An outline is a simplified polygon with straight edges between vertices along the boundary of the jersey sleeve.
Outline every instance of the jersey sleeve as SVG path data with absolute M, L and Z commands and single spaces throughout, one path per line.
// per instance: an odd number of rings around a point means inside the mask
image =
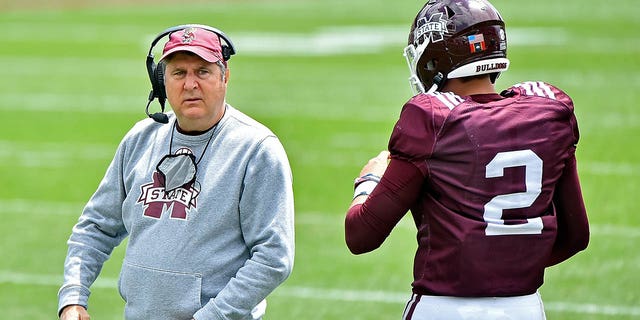
M 345 241 L 351 252 L 355 254 L 360 254 L 372 251 L 381 245 L 395 226 L 407 212 L 419 196 L 423 181 L 423 177 L 412 163 L 399 159 L 392 159 L 381 180 L 364 203 L 353 206 L 348 210 L 345 220 Z
M 577 169 L 575 155 L 573 154 L 567 161 L 562 175 L 558 181 L 553 200 L 554 207 L 556 212 L 558 228 L 558 234 L 550 257 L 547 266 L 551 266 L 566 260 L 587 247 L 590 235 L 587 215 L 585 206 L 582 195 Z
M 576 116 L 575 118 L 574 105 L 572 99 L 563 91 L 556 87 L 551 85 L 547 85 L 550 86 L 552 91 L 556 97 L 557 100 L 561 102 L 570 110 L 571 114 L 570 122 L 571 124 L 574 137 L 574 146 L 577 146 L 579 139 L 579 131 Z
M 422 174 L 426 176 L 428 172 L 426 164 L 424 160 L 430 157 L 433 151 L 435 145 L 437 132 L 440 128 L 439 124 L 442 117 L 437 108 L 432 108 L 431 102 L 429 98 L 425 96 L 416 96 L 404 105 L 398 121 L 396 123 L 392 132 L 388 146 L 388 149 L 393 159 L 399 159 L 411 162 L 419 169 Z
M 560 102 L 571 114 L 570 122 L 574 133 L 574 145 L 577 145 L 579 138 L 579 132 L 576 118 L 574 112 L 574 103 L 567 93 L 553 85 L 545 82 L 537 81 L 529 81 L 516 84 L 509 89 L 516 92 L 520 95 L 525 96 L 535 96 L 554 100 Z

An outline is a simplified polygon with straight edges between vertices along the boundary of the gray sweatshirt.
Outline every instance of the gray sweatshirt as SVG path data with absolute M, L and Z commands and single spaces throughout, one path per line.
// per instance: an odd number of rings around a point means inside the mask
M 68 251 L 64 268 L 64 282 L 59 292 L 59 311 L 68 304 L 87 305 L 91 286 L 114 248 L 129 236 L 119 281 L 119 292 L 126 302 L 125 319 L 209 320 L 218 319 L 258 319 L 263 315 L 264 299 L 290 275 L 294 258 L 294 210 L 291 172 L 288 160 L 280 141 L 270 130 L 228 105 L 225 114 L 215 128 L 199 136 L 182 135 L 173 128 L 175 118 L 171 113 L 169 124 L 163 125 L 148 119 L 138 122 L 124 137 L 100 185 L 85 207 L 68 241 Z M 168 153 L 173 130 L 172 154 L 187 147 L 198 161 L 195 182 L 165 193 L 162 177 L 156 170 L 157 163 Z

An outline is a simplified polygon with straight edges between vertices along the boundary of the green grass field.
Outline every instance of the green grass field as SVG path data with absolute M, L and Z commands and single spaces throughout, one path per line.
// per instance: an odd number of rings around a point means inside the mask
M 401 54 L 411 20 L 422 3 L 411 1 L 392 2 L 377 0 L 268 0 L 231 0 L 205 4 L 92 6 L 77 8 L 67 5 L 51 9 L 20 9 L 0 3 L 0 20 L 0 112 L 0 311 L 2 319 L 54 319 L 67 239 L 83 205 L 97 186 L 123 134 L 142 117 L 149 89 L 144 62 L 150 41 L 166 27 L 189 22 L 209 24 L 225 31 L 234 40 L 239 53 L 231 61 L 231 78 L 228 102 L 269 126 L 280 137 L 288 153 L 294 174 L 297 255 L 293 274 L 270 298 L 266 319 L 399 319 L 409 294 L 415 241 L 410 221 L 406 218 L 378 251 L 362 256 L 351 256 L 343 241 L 343 218 L 351 196 L 353 179 L 365 161 L 386 147 L 388 136 L 403 103 L 410 97 L 407 66 Z M 577 157 L 592 228 L 590 247 L 571 260 L 548 270 L 542 291 L 549 319 L 640 319 L 640 202 L 640 153 L 637 140 L 640 135 L 639 91 L 640 87 L 640 6 L 633 0 L 593 3 L 580 0 L 522 2 L 494 0 L 507 22 L 512 68 L 497 81 L 500 89 L 524 80 L 543 80 L 561 87 L 574 98 L 582 136 Z M 124 249 L 118 247 L 94 287 L 90 302 L 92 320 L 122 319 L 123 304 L 115 286 Z

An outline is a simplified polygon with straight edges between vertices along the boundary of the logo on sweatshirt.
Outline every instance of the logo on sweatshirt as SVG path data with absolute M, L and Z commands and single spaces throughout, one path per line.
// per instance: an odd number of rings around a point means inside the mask
M 196 200 L 200 191 L 196 186 L 197 182 L 193 182 L 167 192 L 164 186 L 165 184 L 164 177 L 156 170 L 153 174 L 152 182 L 141 186 L 141 195 L 136 203 L 144 203 L 144 216 L 157 219 L 161 218 L 163 212 L 168 211 L 171 219 L 179 219 L 186 220 L 189 212 L 198 206 Z

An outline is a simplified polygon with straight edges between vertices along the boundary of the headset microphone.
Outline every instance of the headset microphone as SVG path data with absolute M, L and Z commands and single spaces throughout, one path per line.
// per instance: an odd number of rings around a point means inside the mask
M 156 113 L 150 114 L 149 113 L 149 117 L 159 123 L 165 124 L 169 122 L 168 116 L 166 114 L 159 112 Z
M 149 100 L 146 106 L 145 112 L 147 116 L 151 118 L 155 121 L 159 123 L 165 124 L 169 122 L 168 116 L 164 113 L 162 112 L 158 112 L 151 114 L 149 112 L 149 107 L 152 101 L 153 101 L 154 96 L 153 89 L 150 93 Z M 162 109 L 163 111 L 164 109 L 164 101 L 161 101 Z

